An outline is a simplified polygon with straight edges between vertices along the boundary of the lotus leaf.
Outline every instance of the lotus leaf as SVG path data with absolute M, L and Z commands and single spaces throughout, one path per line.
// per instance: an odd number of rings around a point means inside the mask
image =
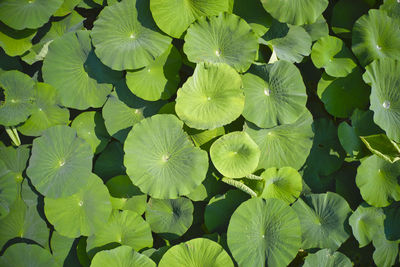
M 58 266 L 55 261 L 54 257 L 51 255 L 49 251 L 37 245 L 33 244 L 30 245 L 25 243 L 17 243 L 8 248 L 0 259 L 0 266 L 17 266 L 44 267 L 42 266 L 51 267 L 56 267 Z
M 222 13 L 217 16 L 207 17 L 201 17 L 189 27 L 185 36 L 185 43 L 183 49 L 189 60 L 196 63 L 202 62 L 217 63 L 226 63 L 235 69 L 240 72 L 245 72 L 250 66 L 255 59 L 258 47 L 257 37 L 248 24 L 241 18 L 233 14 Z
M 329 35 L 329 27 L 323 15 L 321 15 L 314 23 L 310 24 L 306 24 L 302 26 L 311 37 L 312 41 L 316 41 L 323 37 L 325 37 Z
M 194 74 L 185 83 L 179 91 L 178 89 L 175 109 L 178 116 L 183 121 L 190 127 L 198 129 L 213 129 L 230 123 L 239 117 L 243 110 L 244 104 L 244 96 L 242 86 L 242 81 L 240 76 L 234 69 L 227 65 L 222 63 L 215 64 L 201 63 L 196 66 Z
M 126 167 L 123 164 L 123 160 L 124 154 L 123 147 L 121 143 L 117 141 L 111 141 L 106 147 L 103 151 L 97 158 L 95 162 L 94 169 L 94 173 L 106 181 L 107 180 L 115 176 L 125 174 Z
M 0 47 L 3 48 L 7 55 L 12 56 L 18 56 L 22 55 L 32 47 L 31 41 L 36 34 L 36 30 L 33 29 L 15 30 L 11 28 L 4 24 L 0 20 Z M 0 8 L 1 10 L 1 5 Z
M 137 252 L 128 246 L 121 246 L 114 249 L 110 250 L 101 251 L 95 255 L 90 266 L 93 267 L 111 266 L 118 267 L 134 267 L 138 266 L 143 267 L 154 267 L 157 265 L 153 261 L 146 256 Z
M 167 251 L 162 258 L 159 264 L 160 267 L 177 266 L 175 267 L 198 266 L 221 267 L 234 267 L 233 263 L 230 257 L 226 251 L 217 243 L 208 239 L 204 238 L 197 238 L 174 246 Z
M 349 267 L 353 266 L 353 265 L 351 261 L 348 257 L 343 254 L 339 252 L 332 252 L 328 249 L 323 249 L 314 254 L 309 254 L 306 258 L 305 262 L 303 266 L 305 267 L 324 266 L 336 266 Z
M 283 60 L 280 60 L 272 64 L 264 65 L 256 65 L 250 69 L 251 70 L 242 77 L 245 97 L 245 104 L 243 112 L 243 116 L 249 121 L 264 129 L 283 124 L 289 124 L 295 122 L 305 110 L 305 105 L 307 100 L 306 89 L 299 71 L 293 64 Z
M 37 138 L 33 141 L 32 154 L 27 171 L 27 174 L 35 187 L 42 195 L 52 198 L 66 197 L 76 193 L 87 184 L 91 172 L 93 155 L 91 146 L 76 135 L 76 131 L 68 126 L 54 126 L 44 131 L 41 137 Z
M 294 259 L 301 244 L 301 233 L 300 222 L 296 214 L 290 206 L 282 200 L 276 199 L 267 199 L 253 198 L 241 204 L 236 210 L 232 216 L 229 224 L 227 234 L 228 238 L 227 242 L 230 250 L 237 263 L 241 266 L 286 266 Z
M 398 144 L 389 139 L 386 135 L 382 134 L 377 134 L 379 135 L 374 135 L 362 137 L 360 138 L 371 152 L 392 163 L 396 162 L 396 161 L 400 160 L 400 148 Z
M 149 0 L 126 0 L 104 8 L 95 22 L 91 35 L 96 49 L 95 52 L 103 63 L 115 70 L 136 69 L 146 66 L 168 49 L 171 38 L 160 33 L 156 25 L 150 12 Z

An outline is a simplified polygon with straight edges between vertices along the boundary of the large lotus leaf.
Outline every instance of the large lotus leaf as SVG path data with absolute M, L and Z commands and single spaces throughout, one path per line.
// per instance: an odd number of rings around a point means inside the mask
M 129 177 L 125 175 L 120 175 L 114 177 L 107 181 L 106 185 L 111 195 L 114 199 L 112 199 L 113 205 L 118 204 L 118 209 L 125 210 L 130 210 L 135 212 L 141 216 L 145 211 L 147 202 L 147 195 L 143 194 L 138 187 L 134 186 L 131 181 Z
M 51 236 L 50 245 L 53 256 L 56 262 L 61 266 L 65 264 L 68 266 L 79 266 L 78 263 L 79 262 L 77 258 L 72 256 L 73 253 L 76 248 L 74 244 L 75 239 L 73 238 L 66 237 L 61 235 L 57 232 L 53 231 Z
M 378 8 L 385 11 L 386 11 L 388 15 L 399 22 L 400 22 L 400 6 L 398 1 L 396 0 L 384 0 L 384 3 Z
M 160 33 L 153 19 L 149 5 L 150 0 L 126 0 L 104 8 L 95 22 L 91 33 L 96 54 L 104 64 L 116 70 L 137 69 L 146 66 L 168 49 L 171 38 Z
M 389 267 L 394 266 L 394 265 L 397 260 L 399 252 L 399 241 L 393 241 L 387 240 L 384 233 L 382 228 L 380 233 L 376 234 L 372 242 L 375 248 L 375 250 L 373 254 L 373 259 L 375 264 L 380 267 Z
M 337 128 L 333 122 L 333 121 L 325 118 L 314 120 L 314 130 L 315 134 L 313 146 L 306 164 L 310 168 L 316 170 L 318 174 L 327 176 L 338 170 L 342 165 L 344 160 L 345 154 L 344 150 L 341 145 L 337 133 Z
M 360 137 L 361 139 L 367 147 L 371 152 L 388 161 L 391 163 L 393 163 L 399 160 L 400 160 L 400 146 L 396 143 L 389 139 L 386 135 L 382 134 L 379 134 L 375 135 Z
M 178 87 L 180 81 L 179 72 L 181 65 L 181 56 L 179 52 L 172 44 L 165 52 L 144 68 L 136 71 L 128 71 L 126 77 L 126 82 L 128 87 L 136 96 L 149 101 L 155 101 L 161 99 L 167 99 L 174 95 Z
M 400 173 L 400 162 L 392 163 L 380 158 L 376 155 L 372 155 L 363 161 L 362 162 L 357 171 L 356 183 L 364 200 L 369 204 L 378 207 L 384 207 L 390 205 L 391 202 L 400 200 L 400 186 L 398 180 Z
M 147 247 L 152 247 L 153 241 L 149 224 L 139 215 L 132 211 L 124 211 L 120 212 L 114 209 L 107 223 L 103 225 L 102 229 L 101 229 L 87 239 L 87 251 L 112 243 L 118 243 L 122 245 L 126 245 L 131 247 L 137 251 Z
M 116 141 L 111 141 L 104 150 L 97 158 L 94 165 L 94 173 L 106 181 L 111 178 L 115 176 L 125 174 L 126 167 L 123 164 L 123 159 L 124 155 L 123 146 L 120 142 Z
M 366 71 L 363 77 L 366 83 L 370 84 L 372 88 L 370 97 L 371 105 L 370 109 L 374 111 L 374 122 L 386 131 L 388 137 L 399 143 L 400 141 L 400 77 L 398 74 L 400 70 L 400 60 L 385 58 L 386 59 L 377 60 L 366 67 Z M 400 37 L 400 31 L 399 33 L 399 39 Z M 393 59 L 394 55 L 391 56 Z
M 233 267 L 234 265 L 228 253 L 224 250 L 222 246 L 215 242 L 205 238 L 197 238 L 174 246 L 167 251 L 162 258 L 159 264 L 160 267 L 167 267 L 172 266 L 177 267 L 196 266 L 219 267 Z
M 264 7 L 273 17 L 281 22 L 296 25 L 310 24 L 315 22 L 322 13 L 328 6 L 328 0 L 261 0 Z
M 359 243 L 359 247 L 363 247 L 369 244 L 372 240 L 376 233 L 380 233 L 380 230 L 383 226 L 385 216 L 381 208 L 362 206 L 361 204 L 350 217 L 349 220 L 349 224 L 351 225 L 354 237 L 356 238 Z
M 307 99 L 306 88 L 303 82 L 300 72 L 295 65 L 284 60 L 280 60 L 272 64 L 264 65 L 255 65 L 242 77 L 245 97 L 245 104 L 243 112 L 245 119 L 263 128 L 269 128 L 277 125 L 294 123 L 297 120 L 306 108 L 305 106 Z
M 54 86 L 59 94 L 61 102 L 64 106 L 82 110 L 91 107 L 101 107 L 106 100 L 107 95 L 111 92 L 112 88 L 111 82 L 114 82 L 121 77 L 121 73 L 114 71 L 103 65 L 94 53 L 89 34 L 89 31 L 77 31 L 67 33 L 53 41 L 48 48 L 48 52 L 43 63 L 43 78 L 45 82 Z
M 107 189 L 100 178 L 93 174 L 87 177 L 87 183 L 85 187 L 83 187 L 75 194 L 65 198 L 61 198 L 53 199 L 45 197 L 44 201 L 45 205 L 44 209 L 46 217 L 58 232 L 64 236 L 74 238 L 82 235 L 89 236 L 102 228 L 107 221 L 112 209 L 109 194 Z
M 300 63 L 303 59 L 303 57 L 308 56 L 311 52 L 312 41 L 311 36 L 307 33 L 305 29 L 299 26 L 289 25 L 274 20 L 271 27 L 267 33 L 260 40 L 260 42 L 267 45 L 272 46 L 273 50 L 278 58 L 294 63 Z
M 301 168 L 306 161 L 312 147 L 314 134 L 312 128 L 313 119 L 311 113 L 306 109 L 301 115 L 298 120 L 291 124 L 280 125 L 269 129 L 262 129 L 250 123 L 246 123 L 244 128 L 245 130 L 260 148 L 261 152 L 258 169 L 266 169 L 271 167 L 275 167 L 279 168 L 289 166 L 297 170 Z
M 152 231 L 159 234 L 167 239 L 175 239 L 184 234 L 189 228 L 192 224 L 193 220 L 193 213 L 194 209 L 193 204 L 188 198 L 181 197 L 177 199 L 158 199 L 150 198 L 147 204 L 145 215 L 146 220 L 150 225 Z
M 326 73 L 331 76 L 336 77 L 344 77 L 351 73 L 357 65 L 354 61 L 351 53 L 342 40 L 336 37 L 332 36 L 328 36 L 320 38 L 313 46 L 311 54 L 311 58 L 314 64 L 318 68 L 324 68 Z
M 279 169 L 275 168 L 269 168 L 261 174 L 261 178 L 265 181 L 265 185 L 263 190 L 260 196 L 265 199 L 271 198 L 275 198 L 280 199 L 288 203 L 292 203 L 299 197 L 302 190 L 302 178 L 300 174 L 294 169 L 290 167 L 284 167 Z
M 36 204 L 31 206 L 26 204 L 22 198 L 18 197 L 15 201 L 10 207 L 10 211 L 7 216 L 0 220 L 0 248 L 4 246 L 8 241 L 14 238 L 22 238 L 35 241 L 37 243 L 43 246 L 47 246 L 49 235 L 49 230 L 47 227 L 46 222 L 42 220 L 37 210 Z
M 24 124 L 18 127 L 18 131 L 27 136 L 37 136 L 41 135 L 44 130 L 53 126 L 58 125 L 67 125 L 69 122 L 69 118 L 70 114 L 68 109 L 59 106 L 59 102 L 55 88 L 48 84 L 42 83 L 36 83 L 35 90 L 35 94 L 34 98 L 35 100 L 31 114 L 31 116 L 26 120 Z
M 323 73 L 318 85 L 318 95 L 324 104 L 327 111 L 332 115 L 336 117 L 345 118 L 350 116 L 356 108 L 363 109 L 367 107 L 369 102 L 370 87 L 363 82 L 361 71 L 359 68 L 355 68 L 351 73 L 344 77 L 336 78 L 330 76 L 325 73 Z
M 255 171 L 258 165 L 260 157 L 260 150 L 258 146 L 246 132 L 232 132 L 222 136 L 211 145 L 210 152 L 211 160 L 218 171 L 223 175 L 230 178 L 240 178 L 250 174 Z
M 44 131 L 41 137 L 36 138 L 33 142 L 32 153 L 27 170 L 27 174 L 35 187 L 42 195 L 52 198 L 66 197 L 78 192 L 81 187 L 85 186 L 91 173 L 93 156 L 92 149 L 85 141 L 77 136 L 75 130 L 67 126 L 54 126 Z
M 105 121 L 105 125 L 107 130 L 110 135 L 122 142 L 124 142 L 132 126 L 134 125 L 146 117 L 156 114 L 165 102 L 161 101 L 152 102 L 146 101 L 132 94 L 124 81 L 120 81 L 115 87 L 115 91 L 110 94 L 107 101 L 102 110 L 102 114 Z
M 351 33 L 353 26 L 357 19 L 367 12 L 369 8 L 367 1 L 361 0 L 354 0 L 350 1 L 346 0 L 340 0 L 334 5 L 331 20 L 331 27 L 333 32 L 339 36 L 347 38 L 351 38 Z
M 345 255 L 340 252 L 332 252 L 331 250 L 327 249 L 323 249 L 314 254 L 309 254 L 306 258 L 303 267 L 314 267 L 319 266 L 323 267 L 334 266 L 348 267 L 352 267 L 353 265 L 350 259 Z
M 244 104 L 244 96 L 242 86 L 242 81 L 240 75 L 232 68 L 225 64 L 215 64 L 201 63 L 196 66 L 194 74 L 186 81 L 182 88 L 178 90 L 175 109 L 178 116 L 182 120 L 190 127 L 198 129 L 213 129 L 230 123 L 239 117 L 243 110 Z
M 22 67 L 18 57 L 12 57 L 8 56 L 2 48 L 0 48 L 0 75 L 6 71 L 13 70 L 22 70 Z
M 341 246 L 341 244 L 349 238 L 349 234 L 347 231 L 347 220 L 351 212 L 351 210 L 345 199 L 336 193 L 329 192 L 324 194 L 314 194 L 306 195 L 304 199 L 299 199 L 293 204 L 293 208 L 299 217 L 301 223 L 302 235 L 302 249 L 317 248 L 327 248 L 335 250 Z
M 32 47 L 31 41 L 36 34 L 36 30 L 33 29 L 15 30 L 11 28 L 4 24 L 0 20 L 0 45 L 9 56 L 17 56 L 22 55 Z M 1 9 L 1 2 L 0 7 Z
M 303 25 L 302 26 L 311 37 L 312 41 L 316 41 L 321 38 L 329 35 L 329 27 L 323 15 L 321 15 L 315 22 L 311 24 L 307 24 Z
M 236 210 L 232 216 L 227 230 L 228 245 L 237 263 L 241 266 L 287 266 L 295 257 L 301 245 L 301 231 L 299 219 L 291 207 L 282 200 L 274 199 L 265 200 L 260 198 L 253 198 L 241 204 Z
M 33 46 L 29 50 L 29 52 L 21 56 L 22 60 L 31 65 L 36 62 L 44 59 L 47 54 L 50 43 L 55 39 L 69 32 L 74 32 L 83 29 L 83 22 L 84 18 L 78 13 L 74 11 L 70 14 L 61 20 L 52 21 L 46 24 L 38 30 L 38 32 L 33 40 L 34 42 Z
M 27 28 L 35 29 L 41 26 L 47 22 L 51 16 L 62 4 L 64 0 L 32 0 L 28 1 L 24 0 L 3 0 L 0 4 L 0 19 L 2 22 L 15 29 L 20 30 Z
M 177 38 L 181 38 L 184 33 L 191 24 L 197 19 L 203 16 L 210 16 L 217 15 L 221 12 L 228 11 L 229 5 L 229 0 L 208 1 L 200 0 L 202 1 L 190 0 L 189 1 L 183 0 L 175 1 L 172 5 L 170 2 L 162 0 L 150 0 L 150 8 L 155 21 L 160 29 L 171 36 Z
M 367 65 L 375 59 L 389 58 L 396 59 L 400 59 L 400 27 L 396 20 L 388 16 L 385 11 L 371 9 L 368 13 L 357 20 L 353 27 L 352 42 L 352 49 L 362 65 Z
M 183 124 L 175 115 L 160 114 L 143 120 L 135 125 L 129 134 L 125 142 L 124 149 L 125 153 L 124 164 L 127 168 L 127 173 L 131 179 L 134 185 L 138 186 L 142 192 L 146 193 L 153 197 L 161 199 L 168 198 L 172 199 L 189 193 L 195 189 L 205 178 L 208 167 L 208 157 L 206 152 L 194 146 L 186 133 L 182 130 Z
M 87 111 L 89 112 L 84 112 L 78 115 L 72 122 L 71 127 L 77 131 L 77 135 L 91 145 L 93 153 L 97 154 L 104 150 L 107 144 L 110 137 L 107 132 L 106 128 L 104 124 L 104 121 L 100 112 L 92 111 Z
M 0 86 L 3 90 L 2 94 L 4 94 L 4 100 L 0 105 L 0 124 L 4 126 L 13 126 L 25 121 L 32 112 L 34 105 L 34 88 L 35 84 L 33 80 L 27 75 L 18 71 L 12 70 L 14 71 L 7 71 L 0 75 Z
M 225 232 L 230 219 L 233 213 L 240 204 L 249 199 L 249 195 L 241 191 L 242 190 L 228 190 L 225 194 L 221 195 L 217 195 L 210 199 L 205 209 L 204 214 L 204 222 L 207 229 L 210 233 L 217 232 Z
M 255 33 L 259 36 L 263 36 L 267 32 L 270 27 L 272 23 L 272 18 L 270 14 L 266 12 L 259 0 L 230 0 L 233 4 L 233 13 L 239 16 L 245 20 L 251 27 Z
M 74 8 L 78 5 L 81 0 L 64 0 L 62 4 L 58 10 L 52 15 L 57 16 L 61 16 L 59 17 L 65 16 L 72 12 L 73 12 Z
M 49 251 L 37 245 L 33 244 L 30 245 L 25 243 L 17 243 L 10 246 L 0 258 L 0 266 L 5 267 L 9 266 L 22 267 L 44 267 L 42 266 L 51 267 L 56 267 L 58 266 L 55 261 L 54 257 L 51 255 Z
M 136 266 L 145 267 L 156 267 L 156 265 L 151 259 L 144 255 L 137 252 L 128 246 L 122 246 L 109 250 L 102 251 L 96 254 L 92 260 L 90 267 L 102 267 L 106 266 L 121 267 L 138 267 Z
M 219 16 L 205 17 L 200 18 L 190 26 L 185 37 L 185 42 L 183 49 L 189 60 L 196 63 L 202 62 L 219 63 L 225 63 L 231 66 L 239 72 L 245 72 L 255 60 L 258 48 L 257 36 L 246 22 L 236 15 L 225 13 L 221 13 Z

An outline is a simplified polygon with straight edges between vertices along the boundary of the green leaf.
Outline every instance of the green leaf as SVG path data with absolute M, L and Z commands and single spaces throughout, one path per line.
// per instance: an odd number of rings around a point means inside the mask
M 137 266 L 144 267 L 156 267 L 156 265 L 151 259 L 144 255 L 137 252 L 128 246 L 122 246 L 109 250 L 101 251 L 95 255 L 90 266 L 95 267 L 109 266 L 118 267 L 133 267 Z
M 289 124 L 295 122 L 306 108 L 305 106 L 307 99 L 306 88 L 303 82 L 300 72 L 295 65 L 283 60 L 280 60 L 272 64 L 264 65 L 255 65 L 242 77 L 245 97 L 245 104 L 243 112 L 245 119 L 263 128 L 268 128 L 282 124 Z
M 399 251 L 399 241 L 390 241 L 386 239 L 384 233 L 379 233 L 381 234 L 377 234 L 373 240 L 373 244 L 375 248 L 375 250 L 373 254 L 373 259 L 376 265 L 379 266 L 386 267 L 390 267 L 394 265 L 398 257 Z
M 22 55 L 32 47 L 32 43 L 31 42 L 37 31 L 34 29 L 15 30 L 0 22 L 0 47 L 2 47 L 8 56 L 18 56 Z M 0 13 L 1 11 L 1 3 L 0 5 Z
M 136 252 L 142 249 L 153 245 L 153 240 L 149 224 L 139 215 L 132 211 L 123 211 L 121 212 L 114 210 L 111 215 L 107 223 L 103 225 L 103 227 L 87 239 L 87 246 L 86 250 L 90 253 L 105 245 L 112 243 L 118 243 L 122 245 L 126 245 L 132 247 Z
M 202 1 L 188 0 L 190 1 L 180 0 L 176 1 L 173 5 L 171 3 L 161 0 L 152 0 L 150 3 L 150 8 L 155 21 L 160 29 L 169 35 L 176 38 L 182 38 L 188 27 L 199 18 L 203 16 L 210 16 L 217 15 L 221 12 L 228 11 L 228 0 L 210 1 Z
M 328 249 L 323 249 L 314 254 L 309 254 L 306 258 L 303 267 L 327 266 L 333 266 L 352 267 L 353 265 L 349 258 L 345 255 L 339 252 L 333 252 Z
M 170 37 L 166 36 L 159 32 L 151 14 L 148 0 L 126 0 L 104 8 L 101 12 L 97 20 L 95 20 L 93 29 L 91 34 L 96 54 L 104 64 L 115 70 L 136 69 L 146 66 L 168 49 L 171 41 Z
M 142 192 L 146 193 L 153 197 L 163 199 L 169 198 L 172 199 L 189 193 L 195 189 L 205 178 L 208 167 L 208 157 L 206 152 L 194 146 L 189 139 L 188 135 L 182 130 L 183 124 L 176 116 L 172 115 L 160 114 L 143 120 L 135 125 L 126 139 L 124 149 L 125 153 L 124 164 L 127 168 L 127 173 L 131 179 L 134 185 L 138 186 Z
M 398 178 L 400 174 L 400 161 L 392 164 L 375 155 L 372 155 L 364 160 L 358 168 L 357 173 L 356 182 L 362 196 L 365 201 L 372 206 L 381 207 L 389 206 L 391 202 L 400 200 L 400 186 L 398 182 Z
M 398 226 L 400 222 L 400 202 L 395 202 L 390 206 L 384 209 L 384 212 L 386 216 L 384 223 L 384 230 L 386 239 L 390 241 L 400 241 L 400 230 Z
M 351 212 L 351 210 L 345 199 L 336 193 L 329 192 L 324 194 L 314 194 L 306 195 L 304 199 L 299 199 L 293 204 L 293 208 L 299 217 L 301 223 L 302 235 L 302 249 L 317 248 L 328 248 L 334 250 L 338 249 L 342 243 L 349 238 L 349 234 L 347 231 L 347 220 Z
M 31 2 L 23 0 L 3 0 L 0 4 L 0 20 L 4 23 L 13 28 L 17 30 L 21 30 L 27 28 L 35 29 L 41 26 L 47 22 L 50 18 L 52 14 L 56 12 L 58 8 L 63 4 L 63 0 L 32 0 Z
M 255 59 L 258 48 L 257 36 L 251 29 L 251 27 L 241 18 L 233 14 L 222 13 L 217 16 L 207 17 L 201 17 L 189 27 L 185 36 L 185 42 L 183 49 L 189 60 L 196 63 L 204 62 L 213 63 L 226 63 L 235 69 L 239 72 L 244 72 L 248 69 Z
M 42 134 L 44 130 L 56 125 L 67 125 L 69 121 L 70 114 L 68 109 L 59 106 L 59 102 L 55 88 L 48 84 L 37 82 L 35 88 L 35 101 L 33 104 L 31 115 L 25 122 L 25 123 L 18 127 L 18 131 L 27 136 L 38 136 Z
M 46 217 L 58 232 L 64 236 L 74 238 L 82 235 L 89 236 L 91 235 L 103 227 L 111 213 L 111 209 L 112 209 L 108 191 L 100 178 L 93 174 L 87 177 L 87 184 L 76 193 L 68 197 L 53 199 L 46 196 L 44 200 L 44 210 Z
M 173 266 L 177 267 L 196 266 L 223 267 L 233 267 L 234 265 L 230 257 L 226 251 L 217 243 L 208 239 L 204 238 L 197 238 L 174 246 L 167 251 L 162 258 L 159 264 L 160 267 L 166 267 Z
M 5 72 L 0 75 L 0 87 L 3 89 L 4 99 L 0 105 L 0 124 L 4 126 L 14 126 L 20 123 L 25 121 L 31 114 L 33 110 L 34 104 L 34 88 L 35 84 L 33 80 L 27 75 L 21 72 L 13 70 Z
M 400 111 L 399 107 L 400 103 L 400 76 L 396 74 L 400 71 L 400 60 L 396 60 L 390 58 L 386 58 L 375 61 L 366 67 L 366 71 L 363 76 L 365 82 L 371 85 L 372 89 L 370 98 L 371 104 L 370 110 L 374 111 L 374 122 L 384 130 L 389 138 L 397 142 L 400 142 Z M 394 57 L 392 53 L 390 57 Z
M 49 45 L 47 54 L 43 63 L 43 78 L 45 82 L 52 85 L 57 91 L 60 97 L 61 104 L 67 107 L 83 110 L 92 107 L 101 107 L 106 100 L 107 96 L 112 91 L 112 87 L 111 83 L 121 78 L 121 73 L 112 70 L 102 64 L 95 54 L 91 42 L 90 36 L 88 31 L 68 32 L 61 37 L 56 39 Z
M 360 137 L 362 141 L 367 147 L 371 152 L 388 161 L 391 163 L 393 163 L 399 160 L 400 160 L 400 149 L 399 145 L 391 140 L 384 134 L 377 134 L 379 135 L 375 135 Z
M 145 100 L 154 101 L 161 99 L 167 99 L 176 93 L 177 88 L 180 81 L 179 72 L 181 65 L 181 56 L 179 52 L 172 44 L 165 52 L 144 68 L 136 71 L 128 71 L 126 77 L 126 82 L 129 89 L 137 96 Z
M 40 267 L 44 266 L 49 267 L 56 267 L 58 266 L 55 261 L 54 257 L 51 255 L 49 251 L 39 246 L 34 244 L 30 245 L 25 243 L 17 243 L 8 248 L 0 259 L 0 266 L 21 266 Z
M 75 264 L 71 266 L 79 266 L 78 263 L 78 259 L 76 258 L 70 259 L 73 258 L 69 255 L 75 248 L 74 243 L 75 239 L 66 237 L 61 235 L 57 232 L 53 230 L 50 242 L 51 248 L 52 253 L 55 260 L 60 266 L 63 266 L 63 264 Z
M 328 0 L 292 0 L 288 1 L 284 0 L 260 0 L 264 7 L 273 17 L 281 22 L 296 25 L 310 24 L 315 22 L 322 13 L 328 6 Z
M 242 81 L 240 75 L 232 68 L 225 64 L 221 63 L 217 64 L 199 63 L 196 68 L 194 73 L 177 92 L 176 104 L 175 109 L 177 114 L 182 121 L 190 127 L 198 129 L 213 129 L 230 123 L 239 117 L 243 110 L 244 104 L 244 96 L 242 86 Z
M 301 245 L 301 231 L 299 219 L 296 214 L 290 206 L 282 200 L 274 199 L 270 199 L 266 200 L 258 198 L 253 198 L 241 204 L 236 210 L 232 216 L 229 224 L 227 233 L 228 239 L 228 245 L 237 263 L 241 266 L 287 266 L 295 257 Z
M 33 141 L 32 154 L 27 171 L 27 174 L 35 188 L 43 195 L 52 198 L 66 197 L 76 193 L 87 184 L 87 179 L 91 174 L 93 153 L 91 147 L 82 139 L 76 136 L 76 131 L 68 126 L 54 126 L 44 131 L 41 137 L 37 138 Z
M 302 178 L 300 174 L 296 170 L 291 167 L 284 167 L 279 169 L 275 168 L 269 168 L 261 174 L 261 178 L 265 181 L 265 185 L 263 191 L 260 196 L 265 199 L 273 198 L 280 199 L 290 204 L 292 203 L 299 197 L 302 190 Z
M 323 37 L 325 37 L 329 35 L 329 27 L 323 15 L 321 15 L 315 22 L 311 24 L 307 24 L 303 25 L 302 26 L 311 37 L 311 38 L 313 42 Z
M 152 231 L 159 234 L 166 239 L 175 239 L 184 234 L 189 228 L 192 224 L 193 220 L 193 214 L 194 208 L 192 202 L 186 198 L 182 197 L 177 199 L 164 199 L 166 200 L 150 198 L 147 204 L 146 210 L 145 214 L 146 220 L 150 225 Z
M 258 165 L 260 156 L 260 150 L 258 146 L 246 132 L 231 132 L 231 133 L 224 135 L 213 143 L 210 149 L 210 156 L 213 163 L 216 168 L 221 174 L 230 178 L 241 178 L 254 172 Z
M 368 13 L 357 20 L 353 27 L 352 42 L 352 49 L 354 53 L 358 58 L 361 64 L 365 66 L 377 59 L 391 58 L 394 59 L 400 59 L 400 26 L 395 20 L 388 16 L 386 12 L 381 10 L 371 9 Z
M 115 176 L 125 174 L 126 167 L 123 164 L 123 160 L 124 154 L 123 147 L 121 143 L 117 141 L 111 141 L 106 147 L 103 151 L 97 158 L 95 162 L 94 169 L 94 173 L 106 181 Z
M 310 152 L 312 146 L 314 134 L 311 126 L 313 121 L 311 114 L 307 109 L 301 115 L 298 120 L 291 124 L 280 125 L 269 129 L 263 129 L 259 128 L 253 124 L 246 122 L 244 129 L 260 148 L 261 152 L 259 164 L 257 169 L 266 169 L 271 167 L 275 167 L 279 168 L 287 166 L 292 167 L 297 170 L 303 166 Z

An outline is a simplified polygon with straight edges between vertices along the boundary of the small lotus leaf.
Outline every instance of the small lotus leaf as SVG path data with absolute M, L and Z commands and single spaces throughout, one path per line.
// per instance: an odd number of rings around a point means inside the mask
M 340 252 L 333 252 L 328 249 L 323 249 L 314 254 L 309 254 L 306 258 L 303 267 L 328 266 L 352 267 L 353 265 L 350 259 L 345 255 Z
M 54 257 L 51 255 L 49 251 L 37 245 L 33 244 L 30 245 L 25 243 L 17 243 L 8 248 L 5 252 L 0 259 L 0 266 L 15 266 L 44 267 L 42 266 L 51 267 L 56 267 L 58 266 L 55 261 Z
M 122 267 L 134 267 L 138 266 L 143 267 L 156 267 L 156 265 L 151 259 L 144 255 L 137 252 L 128 246 L 122 246 L 109 250 L 102 251 L 96 254 L 92 260 L 90 267 L 101 267 L 105 266 Z

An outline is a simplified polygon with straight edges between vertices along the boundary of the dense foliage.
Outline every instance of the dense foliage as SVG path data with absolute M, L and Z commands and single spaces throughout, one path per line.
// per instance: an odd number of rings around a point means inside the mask
M 363 266 L 389 267 L 399 264 L 400 222 L 400 0 L 55 0 L 0 0 L 0 126 L 0 267 L 21 266 L 165 267 L 296 266 Z

